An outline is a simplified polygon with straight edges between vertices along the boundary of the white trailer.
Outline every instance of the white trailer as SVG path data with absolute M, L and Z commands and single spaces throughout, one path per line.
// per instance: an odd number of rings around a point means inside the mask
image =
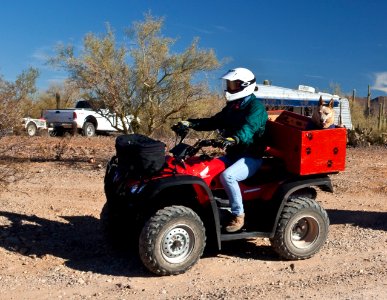
M 43 130 L 47 130 L 47 125 L 46 120 L 42 118 L 38 119 L 30 118 L 31 117 L 26 117 L 22 119 L 22 123 L 24 128 L 29 136 L 33 136 L 37 135 L 39 131 Z
M 302 115 L 311 116 L 314 108 L 318 106 L 318 102 L 321 97 L 327 103 L 332 99 L 334 100 L 335 120 L 335 124 L 346 127 L 348 129 L 352 129 L 351 113 L 350 112 L 349 102 L 347 98 L 342 98 L 337 95 L 330 94 L 328 93 L 316 92 L 313 87 L 303 85 L 299 85 L 298 89 L 293 89 L 275 86 L 268 84 L 257 84 L 258 90 L 254 93 L 256 97 L 262 101 L 265 106 L 271 109 L 280 109 L 291 110 Z

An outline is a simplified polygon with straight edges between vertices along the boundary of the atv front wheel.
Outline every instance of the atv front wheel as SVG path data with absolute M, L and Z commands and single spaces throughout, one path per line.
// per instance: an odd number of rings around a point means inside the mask
M 329 223 L 329 219 L 325 210 L 315 201 L 306 197 L 297 197 L 286 203 L 280 217 L 275 235 L 271 240 L 271 243 L 275 251 L 283 258 L 291 260 L 297 260 L 309 258 L 319 251 L 327 239 Z
M 139 249 L 140 257 L 145 266 L 152 272 L 159 275 L 174 275 L 183 273 L 192 267 L 199 259 L 203 253 L 205 245 L 206 238 L 204 225 L 197 214 L 189 208 L 182 206 L 171 206 L 160 210 L 153 216 L 149 220 L 145 225 L 141 233 L 139 241 Z

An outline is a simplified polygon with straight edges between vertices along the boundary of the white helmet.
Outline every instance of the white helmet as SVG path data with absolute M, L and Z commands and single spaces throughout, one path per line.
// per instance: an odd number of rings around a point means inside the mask
M 225 82 L 226 89 L 225 92 L 225 96 L 227 101 L 231 101 L 243 98 L 250 95 L 254 92 L 256 85 L 256 80 L 254 74 L 249 70 L 245 68 L 236 68 L 228 71 L 225 75 L 221 77 Z

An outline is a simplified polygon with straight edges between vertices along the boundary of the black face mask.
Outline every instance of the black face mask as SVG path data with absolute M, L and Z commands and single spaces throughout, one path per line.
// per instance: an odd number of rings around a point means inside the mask
M 233 110 L 237 110 L 239 109 L 241 104 L 244 99 L 240 99 L 238 100 L 230 101 L 229 104 L 231 109 Z

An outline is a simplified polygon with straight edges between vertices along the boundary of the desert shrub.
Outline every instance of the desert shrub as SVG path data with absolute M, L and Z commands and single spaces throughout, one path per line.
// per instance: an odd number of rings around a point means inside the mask
M 38 75 L 38 71 L 32 68 L 21 73 L 14 82 L 5 81 L 1 75 L 0 76 L 0 193 L 10 184 L 24 177 L 23 174 L 23 169 L 19 168 L 9 160 L 7 158 L 7 153 L 17 146 L 16 144 L 10 146 L 3 143 L 1 141 L 3 137 L 11 133 L 16 129 L 21 126 L 21 122 L 23 115 L 23 103 L 36 91 L 35 86 L 35 82 Z
M 348 145 L 356 147 L 360 146 L 383 145 L 387 146 L 387 134 L 381 132 L 377 130 L 373 130 L 372 128 L 362 128 L 358 127 L 356 128 L 348 131 Z
M 366 115 L 364 107 L 360 104 L 356 102 L 352 104 L 351 110 L 352 120 L 353 126 L 356 128 L 365 128 L 375 130 L 377 130 L 378 126 L 378 117 L 372 114 L 368 116 Z
M 368 116 L 363 103 L 356 102 L 351 104 L 351 109 L 352 121 L 354 129 L 348 132 L 348 144 L 352 146 L 359 146 L 382 145 L 387 145 L 387 134 L 383 130 L 379 129 L 379 116 L 376 112 L 372 112 Z

